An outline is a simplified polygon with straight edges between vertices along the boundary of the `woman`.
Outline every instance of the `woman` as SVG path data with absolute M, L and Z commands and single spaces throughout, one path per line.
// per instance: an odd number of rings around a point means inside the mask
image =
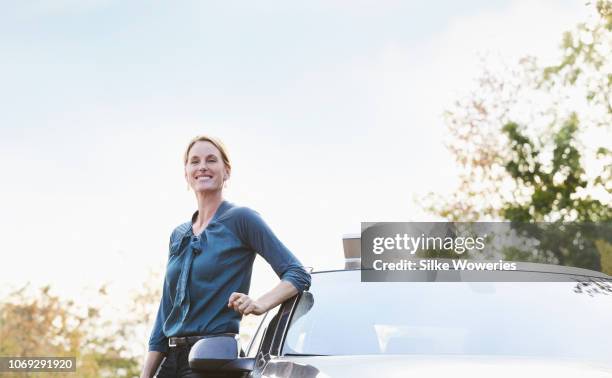
M 236 206 L 222 199 L 223 188 L 231 173 L 231 166 L 226 149 L 219 141 L 207 136 L 199 136 L 190 141 L 184 155 L 184 166 L 185 178 L 196 195 L 198 209 L 193 215 L 190 222 L 179 225 L 171 234 L 169 255 L 161 300 L 156 319 L 149 342 L 149 349 L 141 377 L 153 377 L 156 372 L 158 378 L 181 377 L 206 377 L 191 371 L 187 359 L 190 348 L 200 336 L 222 333 L 238 333 L 241 315 L 261 314 L 308 288 L 310 284 L 310 277 L 296 258 L 278 239 L 257 213 L 249 208 Z M 281 279 L 278 285 L 255 301 L 248 294 L 255 252 L 264 257 Z

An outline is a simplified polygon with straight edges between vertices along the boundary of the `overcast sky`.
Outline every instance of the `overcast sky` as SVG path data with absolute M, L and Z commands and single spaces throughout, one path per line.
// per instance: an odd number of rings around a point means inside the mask
M 149 269 L 161 272 L 166 264 L 168 239 L 173 227 L 189 219 L 197 204 L 183 179 L 181 156 L 188 139 L 198 134 L 212 134 L 227 143 L 234 167 L 226 199 L 258 210 L 280 237 L 305 264 L 319 269 L 342 265 L 341 235 L 359 231 L 361 221 L 403 221 L 432 220 L 413 199 L 431 191 L 451 191 L 457 170 L 443 143 L 446 129 L 440 115 L 446 106 L 468 90 L 478 70 L 478 53 L 492 53 L 510 62 L 528 54 L 551 60 L 557 53 L 562 33 L 587 14 L 583 0 L 526 1 L 360 1 L 328 0 L 300 2 L 274 1 L 187 1 L 49 0 L 0 3 L 0 145 L 2 180 L 0 221 L 3 249 L 0 277 L 2 291 L 29 281 L 35 285 L 50 284 L 60 293 L 78 297 L 84 288 L 110 283 L 118 297 L 141 285 Z M 258 294 L 274 285 L 275 276 L 261 261 L 257 262 L 252 291 Z

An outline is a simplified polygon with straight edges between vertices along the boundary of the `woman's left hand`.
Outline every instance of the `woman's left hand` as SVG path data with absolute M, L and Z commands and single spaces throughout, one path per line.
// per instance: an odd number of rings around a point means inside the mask
M 242 293 L 234 292 L 230 295 L 228 303 L 228 307 L 244 315 L 254 314 L 255 315 L 260 315 L 267 311 L 263 305 L 259 302 L 252 299 L 247 295 Z

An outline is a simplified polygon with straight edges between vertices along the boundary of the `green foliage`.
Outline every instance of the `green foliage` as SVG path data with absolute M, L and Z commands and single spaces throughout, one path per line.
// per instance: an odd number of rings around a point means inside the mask
M 609 70 L 612 42 L 612 1 L 600 0 L 595 5 L 595 21 L 581 23 L 563 35 L 561 46 L 562 57 L 558 63 L 544 67 L 539 66 L 534 58 L 527 57 L 503 74 L 490 71 L 486 65 L 478 82 L 479 87 L 465 99 L 457 101 L 446 113 L 449 133 L 453 138 L 449 146 L 460 168 L 460 185 L 455 193 L 445 198 L 431 194 L 425 206 L 434 213 L 453 221 L 505 220 L 521 224 L 537 222 L 554 222 L 549 230 L 539 230 L 537 236 L 525 228 L 522 232 L 540 241 L 539 254 L 527 253 L 516 248 L 506 251 L 506 257 L 530 261 L 553 262 L 596 269 L 604 266 L 604 257 L 594 243 L 608 239 L 594 230 L 588 231 L 566 228 L 559 232 L 561 224 L 572 222 L 605 224 L 612 221 L 612 165 L 611 138 L 597 140 L 599 146 L 585 145 L 583 136 L 589 131 L 600 129 L 610 130 L 612 126 L 612 75 Z M 526 107 L 520 100 L 531 93 L 538 93 L 537 101 Z M 592 172 L 595 166 L 599 167 L 597 172 Z
M 601 257 L 601 270 L 602 272 L 612 276 L 612 244 L 607 242 L 603 240 L 596 240 L 595 243 Z
M 561 46 L 565 53 L 559 63 L 544 68 L 540 85 L 549 88 L 557 83 L 563 83 L 574 86 L 579 85 L 578 81 L 583 78 L 588 89 L 586 96 L 588 101 L 596 103 L 607 109 L 608 114 L 612 113 L 611 91 L 612 85 L 612 75 L 606 67 L 609 63 L 610 45 L 610 34 L 612 30 L 612 2 L 608 0 L 600 0 L 595 3 L 596 14 L 599 20 L 594 25 L 584 22 L 577 25 L 574 30 L 564 33 Z M 588 75 L 594 71 L 595 75 Z
M 495 220 L 526 221 L 582 221 L 605 222 L 612 218 L 612 154 L 609 140 L 600 140 L 601 144 L 590 151 L 583 146 L 581 137 L 587 129 L 612 127 L 611 91 L 612 75 L 606 67 L 610 66 L 608 51 L 612 45 L 612 1 L 599 1 L 595 5 L 599 19 L 594 23 L 582 23 L 564 34 L 561 46 L 563 53 L 560 63 L 541 68 L 533 58 L 526 58 L 504 75 L 490 71 L 486 65 L 478 82 L 479 88 L 471 93 L 466 99 L 457 101 L 446 113 L 449 133 L 453 138 L 449 146 L 460 167 L 460 185 L 457 191 L 446 199 L 432 195 L 425 204 L 429 210 L 447 219 L 457 221 Z M 549 107 L 532 113 L 527 120 L 514 121 L 519 99 L 527 93 L 535 91 L 540 94 L 540 103 L 548 103 L 544 99 L 551 99 Z M 574 100 L 559 106 L 556 95 L 561 92 L 584 94 L 588 108 L 572 111 L 567 106 L 577 106 Z M 587 174 L 584 164 L 585 153 L 601 163 L 602 169 L 596 174 Z M 536 126 L 544 120 L 549 120 L 548 127 Z M 609 196 L 602 197 L 602 192 Z
M 553 148 L 552 161 L 545 165 L 552 167 L 548 170 L 544 169 L 540 157 L 540 148 L 521 132 L 519 125 L 515 123 L 508 123 L 502 129 L 509 139 L 512 157 L 505 165 L 506 170 L 513 179 L 520 184 L 521 190 L 531 193 L 527 200 L 522 203 L 512 202 L 505 203 L 500 212 L 503 218 L 510 221 L 530 222 L 535 221 L 557 221 L 604 222 L 612 220 L 612 209 L 609 205 L 587 195 L 578 196 L 580 190 L 586 188 L 588 184 L 581 162 L 581 155 L 576 146 L 575 136 L 578 129 L 578 118 L 573 114 L 553 136 Z M 602 177 L 598 175 L 597 182 L 602 182 Z

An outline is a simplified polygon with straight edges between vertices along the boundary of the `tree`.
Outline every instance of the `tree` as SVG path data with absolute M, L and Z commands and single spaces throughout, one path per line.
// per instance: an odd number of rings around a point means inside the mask
M 34 291 L 29 285 L 12 292 L 0 301 L 0 355 L 24 357 L 29 356 L 61 356 L 76 357 L 78 377 L 138 377 L 145 350 L 144 342 L 150 329 L 160 295 L 156 285 L 145 284 L 141 289 L 133 294 L 131 303 L 120 318 L 110 318 L 102 313 L 112 305 L 108 297 L 106 285 L 101 286 L 88 300 L 88 305 L 78 305 L 74 301 L 63 299 L 53 293 L 49 285 Z M 24 377 L 22 373 L 5 377 Z M 29 373 L 29 376 L 37 376 L 44 373 Z
M 562 57 L 557 64 L 541 67 L 533 56 L 524 58 L 517 64 L 494 71 L 487 60 L 476 89 L 465 98 L 455 102 L 445 115 L 452 140 L 449 147 L 460 167 L 459 189 L 447 199 L 434 195 L 429 196 L 427 209 L 452 221 L 501 220 L 526 223 L 535 222 L 612 222 L 612 138 L 598 140 L 597 146 L 587 139 L 590 132 L 604 129 L 608 134 L 612 125 L 612 73 L 610 60 L 612 41 L 612 1 L 601 0 L 594 4 L 595 14 L 593 21 L 582 23 L 563 35 Z M 576 230 L 572 235 L 567 229 L 562 233 L 539 234 L 542 242 L 550 248 L 532 259 L 539 261 L 552 261 L 598 269 L 604 265 L 604 256 L 594 244 L 602 235 L 598 232 L 587 235 Z M 514 250 L 510 257 L 528 257 Z M 577 248 L 567 253 L 568 245 Z
M 84 315 L 72 301 L 66 301 L 51 293 L 49 285 L 32 294 L 28 285 L 9 294 L 0 304 L 0 354 L 4 356 L 60 356 L 77 357 L 79 376 L 84 377 L 98 377 L 99 368 L 93 356 L 87 352 L 88 338 L 87 331 L 97 319 L 97 312 L 90 308 Z M 16 374 L 12 376 L 23 378 L 24 374 Z

